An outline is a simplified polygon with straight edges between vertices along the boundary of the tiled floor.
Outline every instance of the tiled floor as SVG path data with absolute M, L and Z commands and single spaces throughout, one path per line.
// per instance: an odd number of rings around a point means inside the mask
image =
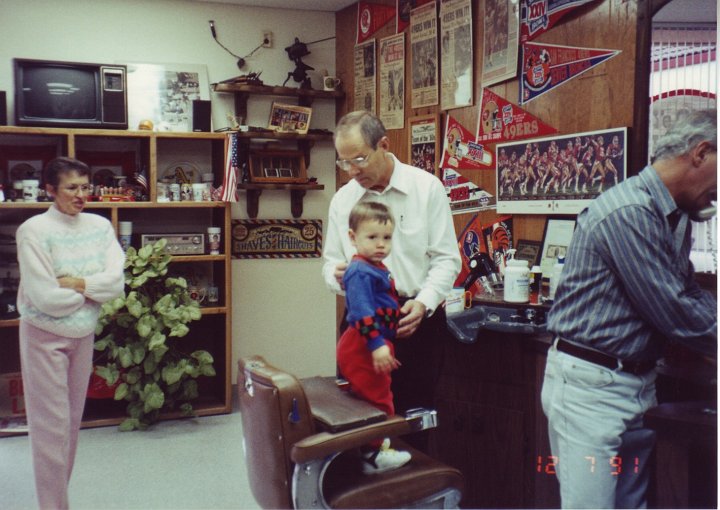
M 148 431 L 123 433 L 112 427 L 81 430 L 77 458 L 70 486 L 70 504 L 72 510 L 133 509 L 258 509 L 248 487 L 243 450 L 240 414 L 237 410 L 231 414 L 190 419 L 160 422 Z M 0 510 L 37 509 L 28 436 L 0 438 Z

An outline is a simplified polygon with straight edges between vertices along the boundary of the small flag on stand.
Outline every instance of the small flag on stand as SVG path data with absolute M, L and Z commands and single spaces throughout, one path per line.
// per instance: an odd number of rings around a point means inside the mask
M 230 133 L 228 143 L 228 152 L 226 156 L 226 164 L 224 172 L 224 178 L 222 188 L 221 200 L 227 202 L 238 202 L 238 196 L 237 189 L 239 168 L 238 163 L 238 143 L 236 133 Z
M 145 170 L 143 169 L 139 172 L 135 172 L 134 174 L 134 178 L 135 180 L 144 190 L 147 194 L 148 188 L 148 183 L 147 178 L 145 175 Z

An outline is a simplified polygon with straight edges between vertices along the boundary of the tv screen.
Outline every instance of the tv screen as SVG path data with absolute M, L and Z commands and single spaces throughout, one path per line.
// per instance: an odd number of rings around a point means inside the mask
M 22 96 L 25 118 L 30 119 L 85 120 L 92 121 L 98 118 L 98 95 L 97 73 L 95 69 L 90 68 L 54 66 L 43 65 L 35 66 L 31 65 L 24 67 L 22 74 Z

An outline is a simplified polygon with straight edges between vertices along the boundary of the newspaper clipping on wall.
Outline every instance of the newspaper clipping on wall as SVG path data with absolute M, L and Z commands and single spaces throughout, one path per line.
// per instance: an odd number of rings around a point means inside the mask
M 375 39 L 355 46 L 354 51 L 354 110 L 363 110 L 375 113 L 376 107 L 376 74 Z
M 473 105 L 473 55 L 471 0 L 442 0 L 440 6 L 441 47 L 440 48 L 442 68 L 441 95 L 441 109 L 445 110 Z
M 437 144 L 438 138 L 438 119 L 436 114 L 419 116 L 409 119 L 410 131 L 409 135 L 410 155 L 409 160 L 411 165 L 423 169 L 432 174 L 437 174 L 438 158 Z
M 404 33 L 381 39 L 379 52 L 380 56 L 380 109 L 378 116 L 387 129 L 403 129 L 404 125 L 405 51 L 405 40 Z
M 437 37 L 437 16 L 436 3 L 433 1 L 416 8 L 411 11 L 410 37 L 411 57 L 411 107 L 416 108 L 430 106 L 438 104 L 438 60 Z
M 485 4 L 483 55 L 483 64 L 481 82 L 484 87 L 513 78 L 517 72 L 518 43 L 519 33 L 519 0 L 487 0 Z

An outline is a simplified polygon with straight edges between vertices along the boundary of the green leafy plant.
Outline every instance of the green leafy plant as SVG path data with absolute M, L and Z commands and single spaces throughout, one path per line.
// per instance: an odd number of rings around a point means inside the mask
M 180 348 L 181 338 L 187 335 L 190 322 L 202 318 L 198 303 L 190 298 L 185 278 L 168 276 L 168 267 L 171 257 L 165 249 L 167 240 L 163 239 L 137 250 L 131 246 L 126 252 L 125 271 L 125 294 L 103 305 L 96 330 L 95 350 L 102 353 L 96 361 L 96 373 L 111 386 L 116 386 L 114 399 L 128 401 L 127 410 L 128 417 L 120 425 L 120 430 L 144 429 L 159 418 L 160 413 L 179 408 L 183 415 L 193 415 L 191 401 L 198 397 L 197 378 L 201 376 L 214 376 L 213 356 L 204 349 L 185 354 Z

